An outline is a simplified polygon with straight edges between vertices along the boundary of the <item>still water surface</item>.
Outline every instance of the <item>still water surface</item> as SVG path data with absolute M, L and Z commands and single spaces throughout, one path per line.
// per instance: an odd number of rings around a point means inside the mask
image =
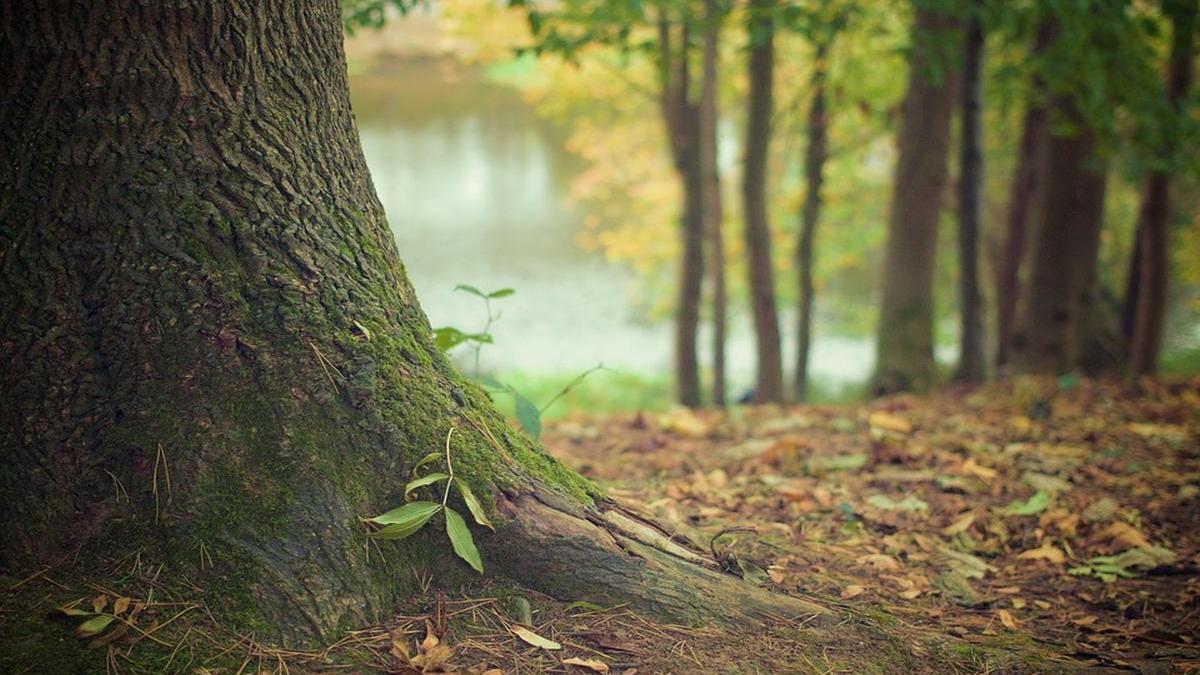
M 601 362 L 614 369 L 648 375 L 668 375 L 671 370 L 671 324 L 644 321 L 628 298 L 636 279 L 631 271 L 575 244 L 583 214 L 565 205 L 568 182 L 583 166 L 563 148 L 561 130 L 540 119 L 516 92 L 472 72 L 434 61 L 391 61 L 351 79 L 351 91 L 366 158 L 410 278 L 433 327 L 448 325 L 467 331 L 480 330 L 486 316 L 480 300 L 452 289 L 462 282 L 486 291 L 511 286 L 517 294 L 494 303 L 502 318 L 491 328 L 496 344 L 484 349 L 481 361 L 484 371 L 559 374 L 581 371 Z M 818 326 L 812 369 L 814 376 L 836 385 L 865 379 L 873 362 L 873 348 L 868 340 L 825 337 Z M 747 387 L 753 376 L 753 343 L 745 317 L 733 317 L 728 353 L 732 386 Z

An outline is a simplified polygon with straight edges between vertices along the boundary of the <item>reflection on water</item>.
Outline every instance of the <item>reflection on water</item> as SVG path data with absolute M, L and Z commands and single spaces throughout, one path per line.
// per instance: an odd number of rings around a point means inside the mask
M 517 294 L 496 303 L 503 317 L 491 328 L 497 344 L 484 350 L 481 365 L 488 371 L 518 370 L 554 374 L 582 370 L 601 362 L 612 368 L 647 374 L 669 374 L 671 365 L 669 322 L 650 324 L 638 320 L 626 296 L 633 278 L 628 270 L 578 248 L 573 242 L 581 217 L 563 204 L 568 181 L 580 167 L 563 149 L 560 135 L 523 103 L 517 93 L 448 64 L 435 61 L 391 61 L 351 80 L 351 91 L 366 158 L 410 277 L 432 324 L 475 330 L 483 326 L 484 312 L 479 299 L 452 290 L 461 282 L 487 290 L 512 286 Z M 864 379 L 872 361 L 871 345 L 865 340 L 822 339 L 814 346 L 814 376 L 840 382 Z M 728 350 L 732 384 L 743 386 L 753 378 L 753 345 L 746 320 L 735 320 Z

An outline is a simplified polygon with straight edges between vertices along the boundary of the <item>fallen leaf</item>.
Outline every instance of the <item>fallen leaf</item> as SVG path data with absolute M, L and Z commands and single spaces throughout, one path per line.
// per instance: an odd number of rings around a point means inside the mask
M 1003 625 L 1010 630 L 1018 630 L 1018 623 L 1009 611 L 1001 609 L 997 610 L 997 614 Z
M 847 600 L 855 597 L 865 592 L 865 588 L 862 585 L 852 584 L 844 588 L 840 594 L 841 599 Z
M 970 474 L 989 482 L 998 476 L 998 472 L 995 469 L 977 464 L 974 458 L 969 458 L 962 464 L 962 469 L 964 473 Z
M 909 434 L 912 430 L 912 424 L 905 419 L 889 413 L 881 411 L 877 411 L 870 414 L 868 418 L 868 424 L 872 427 L 902 434 Z
M 577 657 L 572 657 L 563 660 L 563 664 L 581 667 L 597 673 L 609 673 L 609 666 L 601 661 L 593 659 L 584 659 Z
M 1140 548 L 1149 549 L 1153 547 L 1144 534 L 1131 525 L 1125 522 L 1118 521 L 1112 523 L 1104 530 L 1100 533 L 1100 537 L 1109 540 L 1124 544 L 1126 548 Z
M 972 513 L 968 513 L 951 524 L 942 529 L 942 533 L 946 536 L 951 537 L 966 531 L 974 523 L 976 516 Z
M 548 650 L 559 650 L 563 648 L 561 644 L 541 636 L 529 629 L 519 625 L 515 625 L 510 628 L 512 633 L 527 643 L 536 647 Z
M 122 596 L 117 598 L 114 602 L 112 613 L 118 616 L 127 610 L 131 602 L 131 598 Z
M 108 601 L 108 597 L 104 594 L 100 594 L 93 599 L 92 604 L 93 612 L 98 614 L 102 612 L 107 605 Z
M 856 561 L 860 564 L 865 564 L 878 569 L 891 571 L 899 569 L 900 565 L 894 558 L 885 554 L 870 554 L 859 557 Z
M 1018 559 L 1034 560 L 1041 559 L 1046 560 L 1054 564 L 1063 564 L 1066 560 L 1066 556 L 1063 552 L 1048 541 L 1045 541 L 1040 548 L 1027 550 L 1017 555 Z

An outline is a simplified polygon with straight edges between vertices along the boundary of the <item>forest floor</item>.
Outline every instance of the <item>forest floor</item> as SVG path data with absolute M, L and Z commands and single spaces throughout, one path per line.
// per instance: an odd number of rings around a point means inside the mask
M 354 633 L 320 653 L 277 650 L 212 626 L 192 626 L 179 638 L 158 630 L 197 606 L 167 604 L 124 610 L 158 615 L 148 630 L 164 655 L 157 668 L 138 669 L 127 655 L 144 636 L 98 637 L 108 672 L 259 673 L 356 672 L 499 674 L 540 673 L 634 673 L 1092 672 L 1200 673 L 1200 381 L 1130 385 L 1067 378 L 1018 380 L 975 389 L 949 389 L 927 396 L 897 396 L 860 404 L 568 417 L 548 424 L 542 439 L 548 450 L 602 485 L 615 501 L 689 537 L 751 583 L 815 599 L 839 613 L 838 625 L 815 629 L 802 618 L 722 630 L 659 624 L 627 608 L 558 602 L 525 589 L 491 583 L 452 597 L 432 591 L 412 604 L 421 611 Z M 120 603 L 118 593 L 95 586 L 93 603 Z M 47 575 L 16 584 L 25 590 L 52 582 Z
M 1130 385 L 1092 380 L 1029 378 L 974 389 L 951 388 L 926 396 L 898 396 L 852 405 L 736 408 L 728 412 L 711 411 L 575 416 L 549 424 L 541 439 L 550 452 L 602 485 L 614 500 L 679 532 L 742 572 L 746 581 L 784 592 L 824 599 L 859 627 L 839 635 L 809 631 L 794 622 L 724 632 L 658 624 L 625 609 L 556 603 L 532 593 L 535 633 L 565 647 L 554 651 L 513 636 L 512 589 L 454 601 L 435 599 L 430 616 L 460 615 L 473 627 L 435 656 L 452 664 L 478 664 L 473 673 L 633 673 L 1092 672 L 1200 673 L 1200 381 Z M 410 617 L 411 653 L 424 655 L 416 641 L 441 628 Z M 906 653 L 879 659 L 887 649 Z

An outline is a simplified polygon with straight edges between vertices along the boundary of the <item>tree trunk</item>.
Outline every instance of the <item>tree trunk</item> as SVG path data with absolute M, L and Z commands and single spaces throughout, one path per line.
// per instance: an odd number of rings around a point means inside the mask
M 750 7 L 749 28 L 749 80 L 750 84 L 743 184 L 743 203 L 745 215 L 745 240 L 750 292 L 756 339 L 758 369 L 754 400 L 758 402 L 783 402 L 784 393 L 780 335 L 775 298 L 769 222 L 766 203 L 767 165 L 773 107 L 774 43 L 773 0 L 753 0 Z
M 932 329 L 933 315 L 932 287 L 941 199 L 947 180 L 947 157 L 954 100 L 953 75 L 947 62 L 937 57 L 937 44 L 957 27 L 954 17 L 928 9 L 918 3 L 915 13 L 908 89 L 903 105 L 884 270 L 882 304 L 878 333 L 878 361 L 872 389 L 876 395 L 928 386 L 935 375 Z
M 683 196 L 680 230 L 681 253 L 676 321 L 675 350 L 677 396 L 680 403 L 689 407 L 698 407 L 701 403 L 697 350 L 697 332 L 699 324 L 703 277 L 705 228 L 704 183 L 699 146 L 699 108 L 690 98 L 689 54 L 691 45 L 686 20 L 681 27 L 678 50 L 674 49 L 671 26 L 665 16 L 659 19 L 659 63 L 662 92 L 661 106 L 676 171 L 680 178 Z
M 813 307 L 813 253 L 815 233 L 822 203 L 821 193 L 824 166 L 828 156 L 826 98 L 826 63 L 831 37 L 817 42 L 814 57 L 814 68 L 810 85 L 812 98 L 807 121 L 808 143 L 804 159 L 806 186 L 800 234 L 797 242 L 796 257 L 798 280 L 798 304 L 797 359 L 795 381 L 796 397 L 799 402 L 806 401 L 808 384 L 808 365 L 811 340 L 811 327 Z
M 1071 136 L 1050 134 L 1047 139 L 1036 233 L 1031 252 L 1031 270 L 1025 292 L 1024 314 L 1012 343 L 1012 363 L 1017 373 L 1067 373 L 1079 366 L 1085 342 L 1095 332 L 1098 320 L 1096 302 L 1098 291 L 1096 270 L 1106 182 L 1106 169 L 1097 163 L 1095 135 L 1076 111 L 1070 99 L 1059 95 L 1053 102 L 1053 110 L 1067 119 L 1078 132 Z
M 704 34 L 702 78 L 699 108 L 699 135 L 701 168 L 704 184 L 704 214 L 706 235 L 709 243 L 709 267 L 712 289 L 712 343 L 713 359 L 712 402 L 715 407 L 726 407 L 726 362 L 727 292 L 723 229 L 723 211 L 720 173 L 718 163 L 718 125 L 717 92 L 719 50 L 718 45 L 721 16 L 716 0 L 705 0 L 706 29 Z
M 1020 298 L 1020 272 L 1026 253 L 1028 235 L 1035 226 L 1033 221 L 1039 196 L 1037 192 L 1042 183 L 1040 172 L 1043 166 L 1042 154 L 1048 129 L 1045 109 L 1041 101 L 1044 85 L 1040 77 L 1035 76 L 1031 79 L 1019 147 L 1018 162 L 1012 180 L 1006 235 L 1002 260 L 997 269 L 997 348 L 995 362 L 998 369 L 1007 366 L 1010 360 L 1012 336 L 1015 329 L 1018 302 Z M 1035 59 L 1045 52 L 1055 30 L 1053 22 L 1046 21 L 1039 27 L 1030 57 Z
M 982 61 L 984 56 L 985 38 L 980 14 L 982 7 L 980 0 L 975 0 L 967 7 L 968 15 L 965 26 L 961 99 L 961 128 L 958 208 L 959 212 L 960 306 L 961 329 L 959 362 L 955 379 L 967 382 L 982 382 L 986 375 L 984 349 L 983 304 L 978 275 L 979 246 L 978 241 L 981 226 L 983 175 L 982 103 Z
M 1134 259 L 1139 263 L 1136 308 L 1133 321 L 1131 358 L 1134 375 L 1151 375 L 1156 372 L 1162 340 L 1169 274 L 1170 173 L 1163 168 L 1149 172 L 1144 186 L 1137 230 L 1139 255 Z M 1185 101 L 1191 78 L 1194 35 L 1197 12 L 1196 2 L 1186 0 L 1164 0 L 1164 9 L 1171 19 L 1173 32 L 1171 52 L 1167 70 L 1166 94 L 1171 113 L 1182 118 L 1185 113 L 1180 104 Z M 1171 148 L 1162 148 L 1169 157 Z M 1179 124 L 1172 120 L 1171 129 Z
M 0 382 L 8 397 L 0 410 L 0 486 L 8 513 L 0 527 L 0 566 L 8 573 L 78 548 L 80 575 L 133 552 L 159 570 L 158 584 L 196 592 L 228 626 L 290 645 L 338 636 L 341 629 L 382 620 L 415 588 L 413 569 L 433 571 L 442 584 L 473 574 L 449 554 L 438 524 L 402 542 L 369 547 L 360 519 L 402 503 L 402 486 L 418 458 L 443 448 L 452 427 L 453 470 L 482 498 L 497 524 L 497 533 L 476 532 L 488 569 L 573 598 L 625 601 L 685 621 L 821 609 L 807 602 L 763 593 L 723 573 L 699 548 L 678 543 L 602 499 L 594 486 L 563 467 L 499 416 L 482 390 L 460 377 L 431 342 L 429 326 L 406 278 L 366 168 L 350 109 L 338 2 L 313 0 L 243 3 L 106 1 L 19 4 L 0 14 L 0 143 L 8 152 L 0 170 L 0 340 L 6 359 Z

